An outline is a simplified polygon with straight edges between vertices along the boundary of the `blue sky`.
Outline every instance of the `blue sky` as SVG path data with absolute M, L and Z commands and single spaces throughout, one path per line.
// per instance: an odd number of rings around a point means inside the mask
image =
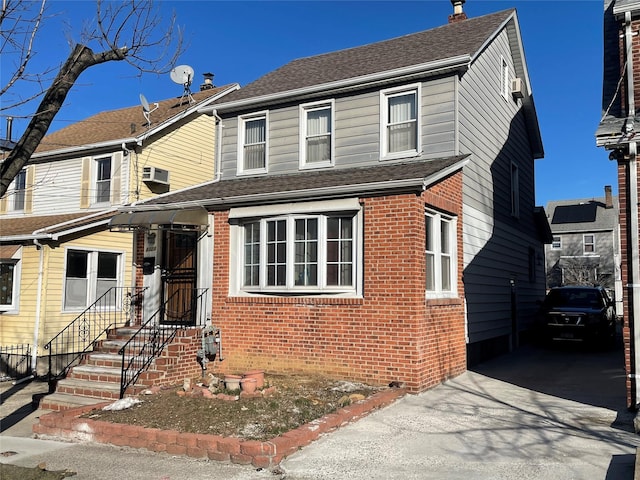
M 167 17 L 175 10 L 189 47 L 177 63 L 191 65 L 195 72 L 194 84 L 200 84 L 204 72 L 215 73 L 214 83 L 218 86 L 237 82 L 242 86 L 293 59 L 366 44 L 443 25 L 452 11 L 450 0 L 396 1 L 308 1 L 304 0 L 292 1 L 167 1 L 157 2 Z M 529 73 L 545 149 L 545 158 L 536 161 L 536 204 L 544 206 L 551 200 L 602 197 L 604 185 L 611 185 L 617 195 L 616 164 L 608 160 L 608 153 L 595 146 L 595 132 L 601 113 L 603 0 L 568 1 L 514 0 L 467 0 L 463 8 L 470 18 L 510 8 L 517 10 Z M 110 62 L 87 70 L 72 90 L 51 128 L 51 132 L 101 111 L 139 104 L 139 96 L 142 92 L 150 103 L 182 94 L 182 87 L 173 83 L 167 75 L 146 74 L 140 78 L 132 68 L 123 63 Z M 35 47 L 37 65 L 55 65 L 64 61 L 69 53 L 68 37 L 78 40 L 78 25 L 94 16 L 95 2 L 88 0 L 67 1 L 52 0 L 49 8 L 56 16 L 47 20 Z M 28 122 L 18 117 L 34 111 L 37 105 L 14 113 L 13 140 L 19 136 Z M 10 69 L 0 63 L 2 82 Z M 5 136 L 5 120 L 0 120 L 0 135 Z

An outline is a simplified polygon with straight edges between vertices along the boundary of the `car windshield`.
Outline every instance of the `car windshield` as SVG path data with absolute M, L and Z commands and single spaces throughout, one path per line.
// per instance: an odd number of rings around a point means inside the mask
M 566 290 L 558 289 L 556 290 L 551 290 L 546 297 L 545 304 L 551 308 L 575 307 L 582 308 L 594 308 L 598 309 L 603 307 L 602 297 L 598 292 L 592 289 L 568 289 Z

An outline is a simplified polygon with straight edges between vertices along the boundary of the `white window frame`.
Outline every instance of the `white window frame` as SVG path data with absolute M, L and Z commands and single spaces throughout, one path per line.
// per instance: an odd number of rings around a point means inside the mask
M 519 169 L 518 165 L 514 162 L 510 162 L 509 179 L 510 177 L 510 193 L 511 215 L 512 217 L 519 218 L 520 214 L 520 190 Z
M 269 155 L 269 111 L 261 111 L 246 115 L 238 116 L 238 122 L 237 169 L 238 175 L 248 175 L 264 173 L 268 173 Z M 249 121 L 264 119 L 265 125 L 265 136 L 264 147 L 265 151 L 264 158 L 264 167 L 248 169 L 244 168 L 244 152 L 246 132 L 246 125 Z
M 502 55 L 500 58 L 500 91 L 501 95 L 505 100 L 509 100 L 510 90 L 510 81 L 509 66 L 507 60 Z
M 89 249 L 81 247 L 71 247 L 65 248 L 63 277 L 62 279 L 63 285 L 62 300 L 62 312 L 75 312 L 84 310 L 94 303 L 97 299 L 97 287 L 98 279 L 97 275 L 98 265 L 98 258 L 100 253 L 113 254 L 117 256 L 116 275 L 116 287 L 123 287 L 125 256 L 124 252 L 120 251 L 101 249 Z M 66 306 L 67 292 L 67 258 L 70 251 L 77 252 L 83 252 L 87 254 L 87 291 L 84 306 Z M 119 300 L 116 296 L 116 303 L 113 307 L 117 309 L 121 307 Z
M 4 304 L 0 304 L 0 312 L 7 313 L 17 313 L 19 305 L 20 297 L 21 266 L 22 262 L 22 248 L 19 248 L 12 256 L 11 258 L 4 258 L 0 259 L 0 264 L 13 264 L 11 303 Z
M 421 83 L 419 83 L 386 89 L 380 91 L 380 159 L 385 160 L 419 156 L 422 150 L 421 143 L 421 116 L 422 108 Z M 387 132 L 387 128 L 389 124 L 388 111 L 388 99 L 394 97 L 414 93 L 416 97 L 416 117 L 415 121 L 416 127 L 416 148 L 398 152 L 389 152 Z
M 93 158 L 93 163 L 94 169 L 93 176 L 93 183 L 94 193 L 92 197 L 94 205 L 110 205 L 112 196 L 114 176 L 114 157 L 110 155 Z M 99 194 L 101 190 L 99 186 L 99 182 L 106 182 L 106 179 L 99 180 L 100 162 L 109 160 L 110 164 L 110 175 L 108 180 L 109 184 L 109 194 L 107 200 L 99 199 Z
M 562 236 L 558 235 L 554 235 L 552 240 L 551 249 L 554 250 L 558 250 L 562 249 Z
M 584 234 L 583 237 L 583 254 L 586 255 L 596 255 L 596 239 L 595 234 L 589 233 L 591 234 Z M 591 246 L 592 250 L 588 251 L 587 246 Z M 587 241 L 587 237 L 591 237 L 592 241 Z
M 425 209 L 425 290 L 427 299 L 434 298 L 453 298 L 458 296 L 457 259 L 457 249 L 458 245 L 457 230 L 457 217 L 444 214 L 435 210 Z M 432 227 L 438 227 L 437 231 L 438 235 L 432 235 L 432 245 L 427 244 L 427 218 L 431 219 Z M 449 263 L 448 274 L 450 283 L 449 288 L 443 287 L 443 259 L 448 259 Z M 444 227 L 447 231 L 447 237 L 449 241 L 449 252 L 443 252 L 441 229 Z M 433 286 L 430 290 L 428 287 L 428 277 L 430 274 L 428 258 L 432 256 L 432 270 L 433 274 L 432 281 Z
M 335 124 L 335 101 L 333 99 L 326 101 L 321 101 L 302 104 L 299 107 L 299 129 L 300 133 L 299 138 L 299 165 L 300 169 L 305 169 L 329 167 L 334 165 L 335 151 L 334 152 Z M 307 132 L 308 116 L 309 112 L 321 110 L 329 109 L 330 115 L 330 121 L 328 134 L 330 143 L 329 148 L 329 160 L 320 162 L 308 162 L 307 155 L 307 144 L 308 136 Z
M 24 211 L 26 206 L 27 170 L 23 169 L 19 171 L 14 180 L 13 183 L 12 193 L 13 197 L 11 204 L 11 209 L 14 211 Z M 18 205 L 18 200 L 21 199 L 21 205 Z M 21 179 L 23 184 L 21 189 L 20 187 Z

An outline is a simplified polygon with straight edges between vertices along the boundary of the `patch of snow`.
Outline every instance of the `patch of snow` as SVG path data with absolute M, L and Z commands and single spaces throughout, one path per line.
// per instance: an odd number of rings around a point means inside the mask
M 103 410 L 118 411 L 127 409 L 138 403 L 143 403 L 139 399 L 131 397 L 125 397 L 114 402 L 104 407 L 103 406 Z
M 333 391 L 346 392 L 352 392 L 361 389 L 365 388 L 365 385 L 356 382 L 340 381 L 332 388 Z

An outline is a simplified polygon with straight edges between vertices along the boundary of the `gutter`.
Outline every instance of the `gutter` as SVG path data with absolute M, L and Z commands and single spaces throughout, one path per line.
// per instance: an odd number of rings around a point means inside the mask
M 469 54 L 457 56 L 417 65 L 413 65 L 403 68 L 335 81 L 281 92 L 227 102 L 220 103 L 215 106 L 203 107 L 197 111 L 204 113 L 210 113 L 216 110 L 238 108 L 252 105 L 258 103 L 270 102 L 299 96 L 303 96 L 318 93 L 325 93 L 329 90 L 344 89 L 351 87 L 362 87 L 389 79 L 397 80 L 398 77 L 428 73 L 442 73 L 442 71 L 468 68 L 471 58 Z

